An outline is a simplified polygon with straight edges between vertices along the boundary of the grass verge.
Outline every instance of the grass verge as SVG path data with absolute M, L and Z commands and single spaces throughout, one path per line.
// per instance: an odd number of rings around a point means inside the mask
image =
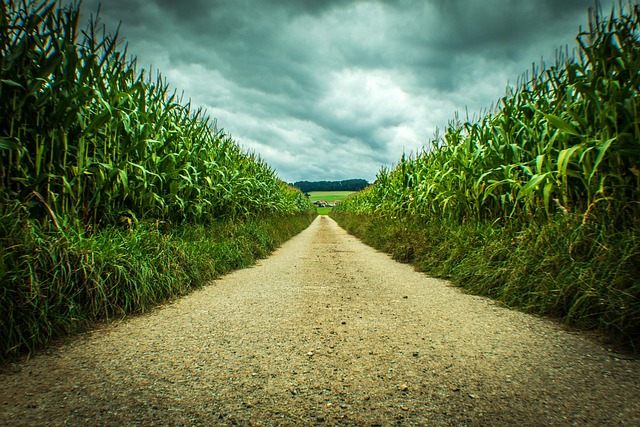
M 604 224 L 582 223 L 582 217 L 560 217 L 547 223 L 522 225 L 515 222 L 453 224 L 445 220 L 434 220 L 422 223 L 409 219 L 394 219 L 334 212 L 330 215 L 345 229 L 373 247 L 391 254 L 396 260 L 413 264 L 419 270 L 440 278 L 446 278 L 469 292 L 493 298 L 511 308 L 559 319 L 568 325 L 602 332 L 614 342 L 637 351 L 640 347 L 640 273 L 640 237 L 637 227 L 623 231 L 610 229 Z
M 255 260 L 266 256 L 282 243 L 308 226 L 316 215 L 276 216 L 250 219 L 235 223 L 223 222 L 208 225 L 188 225 L 165 231 L 155 223 L 142 223 L 130 228 L 107 227 L 91 235 L 80 234 L 72 227 L 42 227 L 29 218 L 24 207 L 17 205 L 11 208 L 2 207 L 0 226 L 0 362 L 5 362 L 43 347 L 53 339 L 66 336 L 87 329 L 98 322 L 146 311 L 160 303 L 184 295 L 229 271 L 251 265 Z

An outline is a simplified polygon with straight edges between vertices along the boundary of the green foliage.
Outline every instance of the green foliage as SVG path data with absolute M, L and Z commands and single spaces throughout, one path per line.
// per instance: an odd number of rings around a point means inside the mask
M 348 191 L 353 192 L 361 190 L 368 186 L 369 184 L 365 179 L 350 179 L 349 180 L 335 181 L 297 181 L 292 185 L 305 193 L 314 192 L 321 192 Z
M 330 203 L 334 202 L 341 202 L 344 198 L 353 193 L 353 191 L 313 191 L 309 193 L 308 192 L 309 200 L 313 203 L 317 201 L 322 201 Z M 317 206 L 317 211 L 318 215 L 326 215 L 332 211 L 333 207 L 331 206 Z
M 591 223 L 585 227 L 580 226 L 580 216 L 569 216 L 545 224 L 531 223 L 525 226 L 516 220 L 500 226 L 486 222 L 450 223 L 448 219 L 436 218 L 425 223 L 408 217 L 392 219 L 380 215 L 366 216 L 333 212 L 332 216 L 348 231 L 374 247 L 391 254 L 396 260 L 414 264 L 418 270 L 427 272 L 432 276 L 448 279 L 470 292 L 494 298 L 510 307 L 562 319 L 568 324 L 602 331 L 618 342 L 637 349 L 640 344 L 640 305 L 637 298 L 640 293 L 640 233 L 638 229 L 621 231 L 609 229 L 607 225 Z
M 79 222 L 86 229 L 119 222 L 124 215 L 133 221 L 153 218 L 162 221 L 198 223 L 265 213 L 298 213 L 309 208 L 305 201 L 277 178 L 274 172 L 254 154 L 242 152 L 237 144 L 216 127 L 200 108 L 195 111 L 169 88 L 160 75 L 153 79 L 136 70 L 135 59 L 129 59 L 125 50 L 120 52 L 117 37 L 99 33 L 95 18 L 85 31 L 78 31 L 79 9 L 75 6 L 59 8 L 52 2 L 3 2 L 0 11 L 0 58 L 0 201 L 17 200 L 29 205 L 32 217 L 42 219 L 52 214 Z
M 411 261 L 417 248 L 433 246 L 416 260 L 424 268 L 455 276 L 469 288 L 531 311 L 563 317 L 572 323 L 589 324 L 636 341 L 639 336 L 640 300 L 637 266 L 640 262 L 637 240 L 640 230 L 640 120 L 638 105 L 640 85 L 640 7 L 636 5 L 604 20 L 598 12 L 590 16 L 590 31 L 579 35 L 577 57 L 558 53 L 554 66 L 536 71 L 503 97 L 498 108 L 474 122 L 451 121 L 442 137 L 437 136 L 428 149 L 414 156 L 402 156 L 396 168 L 379 170 L 375 184 L 347 199 L 331 212 L 337 219 L 354 218 L 417 224 L 409 233 L 391 238 L 379 227 L 389 242 L 402 241 L 388 249 Z M 480 255 L 486 251 L 507 262 L 496 264 Z M 419 238 L 411 233 L 428 234 Z M 437 253 L 447 254 L 444 260 Z
M 344 209 L 355 212 L 378 212 L 392 216 L 410 214 L 427 219 L 436 214 L 458 220 L 499 218 L 506 216 L 527 221 L 530 217 L 552 218 L 558 213 L 581 213 L 585 218 L 597 211 L 606 212 L 608 219 L 623 227 L 627 226 L 630 219 L 640 217 L 640 121 L 638 105 L 638 89 L 640 85 L 640 43 L 638 39 L 639 9 L 636 5 L 630 13 L 602 21 L 597 14 L 593 19 L 593 33 L 580 34 L 578 59 L 567 58 L 559 53 L 555 65 L 534 75 L 529 81 L 514 89 L 501 100 L 501 108 L 494 114 L 488 114 L 475 123 L 451 121 L 443 137 L 436 137 L 429 150 L 425 150 L 414 157 L 403 156 L 395 169 L 378 171 L 376 184 L 343 205 Z
M 322 200 L 329 202 L 341 201 L 349 195 L 355 193 L 352 191 L 314 191 L 309 193 L 309 200 L 312 202 Z
M 310 213 L 293 216 L 272 216 L 233 222 L 223 221 L 206 225 L 186 225 L 175 231 L 165 231 L 154 222 L 142 222 L 132 228 L 104 227 L 89 236 L 78 233 L 77 229 L 63 225 L 58 230 L 53 225 L 41 227 L 30 218 L 25 205 L 16 204 L 0 213 L 0 284 L 0 361 L 7 360 L 23 352 L 38 349 L 54 338 L 62 337 L 86 328 L 97 322 L 147 310 L 201 286 L 226 272 L 253 264 L 256 258 L 265 257 L 280 244 L 308 226 L 315 216 Z
M 309 224 L 314 208 L 301 192 L 278 179 L 273 170 L 254 154 L 244 152 L 199 109 L 194 111 L 167 84 L 158 73 L 155 79 L 136 70 L 136 63 L 118 43 L 117 34 L 108 36 L 93 17 L 84 31 L 79 30 L 79 6 L 59 6 L 56 1 L 4 1 L 0 6 L 0 359 L 42 346 L 53 337 L 63 336 L 98 321 L 141 311 L 181 294 L 226 271 L 246 265 Z

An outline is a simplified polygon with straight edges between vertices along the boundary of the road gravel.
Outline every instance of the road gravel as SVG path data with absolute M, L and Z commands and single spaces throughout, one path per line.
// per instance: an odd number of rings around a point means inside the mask
M 110 425 L 330 426 L 640 426 L 640 360 L 611 350 L 585 333 L 568 331 L 554 322 L 501 307 L 488 299 L 465 294 L 445 281 L 433 279 L 365 245 L 341 229 L 330 217 L 320 215 L 310 227 L 252 268 L 236 271 L 192 294 L 146 314 L 110 324 L 44 351 L 0 374 L 0 425 Z

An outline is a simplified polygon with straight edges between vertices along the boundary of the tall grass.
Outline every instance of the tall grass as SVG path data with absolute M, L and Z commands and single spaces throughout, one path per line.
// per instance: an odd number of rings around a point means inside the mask
M 132 228 L 105 226 L 88 238 L 79 230 L 65 224 L 57 228 L 50 224 L 40 224 L 31 220 L 27 207 L 16 203 L 9 209 L 0 211 L 0 320 L 0 361 L 10 359 L 23 352 L 32 352 L 46 345 L 50 340 L 86 329 L 95 323 L 149 310 L 159 304 L 183 295 L 232 270 L 253 264 L 255 259 L 264 257 L 284 241 L 308 226 L 313 217 L 311 213 L 294 216 L 276 216 L 248 218 L 241 222 L 220 221 L 208 224 L 188 224 L 167 232 L 157 228 L 154 223 L 142 223 Z
M 0 6 L 0 359 L 41 346 L 52 337 L 64 335 L 95 321 L 141 310 L 202 284 L 206 278 L 248 263 L 309 223 L 313 207 L 301 192 L 282 182 L 271 168 L 255 154 L 245 152 L 200 109 L 194 109 L 171 89 L 159 73 L 154 77 L 136 69 L 136 61 L 119 42 L 117 32 L 111 36 L 95 17 L 81 30 L 79 5 L 62 6 L 56 1 L 9 0 Z
M 502 98 L 498 107 L 476 121 L 461 122 L 454 117 L 442 137 L 436 136 L 427 149 L 413 156 L 402 156 L 396 168 L 380 170 L 374 185 L 345 201 L 333 213 L 347 222 L 355 216 L 371 216 L 397 220 L 397 230 L 413 230 L 404 236 L 409 259 L 453 277 L 470 289 L 502 299 L 510 305 L 566 318 L 569 322 L 597 327 L 635 341 L 640 338 L 640 286 L 637 266 L 640 262 L 640 124 L 639 105 L 640 75 L 639 6 L 630 4 L 626 10 L 621 5 L 606 17 L 598 10 L 590 11 L 590 28 L 577 36 L 577 52 L 573 55 L 559 51 L 552 67 L 536 67 Z M 414 233 L 426 233 L 459 254 L 445 263 L 437 249 Z M 430 256 L 451 266 L 443 270 L 427 260 Z M 446 243 L 437 236 L 448 236 L 459 243 Z M 463 230 L 474 238 L 463 238 L 457 230 Z M 487 258 L 480 254 L 486 250 L 492 253 Z M 521 277 L 508 273 L 512 267 Z M 505 246 L 498 249 L 493 240 Z M 512 265 L 497 262 L 507 259 Z

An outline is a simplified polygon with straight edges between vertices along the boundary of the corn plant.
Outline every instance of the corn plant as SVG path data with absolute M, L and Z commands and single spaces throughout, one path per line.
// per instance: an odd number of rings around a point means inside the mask
M 640 76 L 639 8 L 634 4 L 628 13 L 613 14 L 605 21 L 597 11 L 592 13 L 590 31 L 579 33 L 577 57 L 558 52 L 555 65 L 546 69 L 533 68 L 530 76 L 504 96 L 497 111 L 486 115 L 476 122 L 451 121 L 443 135 L 430 142 L 431 148 L 409 158 L 404 155 L 393 170 L 381 169 L 375 188 L 356 196 L 340 207 L 344 210 L 367 211 L 394 216 L 407 215 L 429 218 L 434 215 L 443 215 L 461 221 L 471 218 L 476 220 L 515 217 L 525 221 L 532 217 L 552 218 L 556 215 L 579 214 L 587 221 L 597 212 L 608 221 L 614 217 L 621 228 L 640 219 L 640 119 L 638 107 Z
M 299 207 L 295 203 L 283 204 L 264 198 L 269 195 L 277 200 L 284 195 L 299 197 L 283 189 L 274 172 L 256 156 L 242 151 L 201 109 L 194 110 L 158 75 L 154 78 L 136 69 L 136 61 L 120 48 L 116 34 L 111 36 L 92 19 L 85 30 L 79 30 L 79 8 L 74 6 L 59 7 L 57 2 L 34 2 L 23 0 L 2 3 L 0 15 L 2 34 L 0 47 L 2 66 L 0 81 L 0 196 L 4 200 L 17 200 L 29 204 L 34 218 L 47 218 L 49 213 L 79 223 L 86 229 L 116 223 L 125 217 L 129 220 L 151 219 L 172 222 L 208 222 L 223 217 L 231 218 L 262 213 L 296 213 Z
M 249 263 L 309 223 L 313 207 L 303 194 L 279 180 L 274 171 L 255 154 L 245 152 L 201 109 L 195 109 L 172 89 L 159 73 L 154 77 L 136 69 L 136 62 L 118 42 L 117 32 L 111 36 L 95 17 L 81 30 L 79 8 L 50 1 L 12 0 L 0 4 L 0 361 L 23 350 L 34 350 L 54 337 L 74 332 L 96 321 L 143 310 L 203 284 L 206 279 Z
M 626 13 L 621 2 L 619 11 L 604 17 L 600 11 L 591 11 L 589 29 L 577 35 L 577 52 L 559 51 L 552 67 L 534 67 L 490 111 L 475 121 L 450 120 L 444 134 L 431 140 L 428 148 L 412 156 L 403 155 L 395 168 L 381 168 L 373 186 L 344 200 L 331 214 L 354 230 L 362 230 L 362 236 L 402 259 L 413 259 L 430 273 L 452 278 L 468 290 L 500 299 L 506 304 L 541 314 L 557 316 L 575 324 L 597 328 L 640 346 L 640 245 L 640 118 L 638 105 L 640 97 L 640 6 L 629 4 Z

